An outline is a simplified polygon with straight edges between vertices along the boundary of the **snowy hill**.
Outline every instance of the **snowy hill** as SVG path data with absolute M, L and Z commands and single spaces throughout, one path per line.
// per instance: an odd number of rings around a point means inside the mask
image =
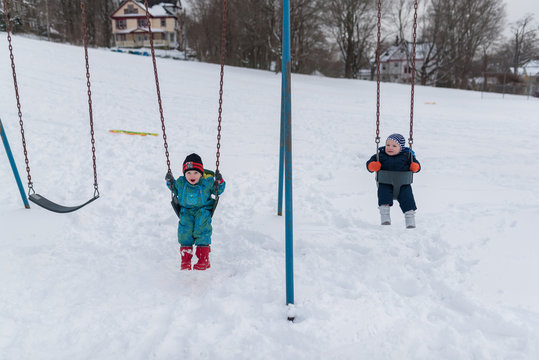
M 90 49 L 98 176 L 101 198 L 77 212 L 61 215 L 35 207 L 24 209 L 5 154 L 0 160 L 0 359 L 489 359 L 539 359 L 539 306 L 537 220 L 539 216 L 539 145 L 539 99 L 424 87 L 416 87 L 414 148 L 423 168 L 412 185 L 418 205 L 416 230 L 404 230 L 404 218 L 397 206 L 392 209 L 393 226 L 380 227 L 374 179 L 363 164 L 375 151 L 375 83 L 294 75 L 292 81 L 294 182 L 295 300 L 298 314 L 295 323 L 286 322 L 284 257 L 284 218 L 276 217 L 280 102 L 280 74 L 227 67 L 225 73 L 221 166 L 227 185 L 214 220 L 210 271 L 180 272 L 176 235 L 177 219 L 169 205 L 170 195 L 164 184 L 166 165 L 161 136 L 133 136 L 109 133 L 111 129 L 161 133 L 151 58 Z M 32 177 L 36 191 L 61 204 L 72 205 L 88 200 L 94 192 L 83 51 L 80 47 L 36 41 L 15 35 L 13 42 Z M 200 153 L 207 169 L 215 166 L 219 66 L 215 65 L 157 59 L 173 173 L 178 177 L 184 157 L 191 152 Z M 26 177 L 5 32 L 0 34 L 0 114 L 24 183 Z M 381 137 L 397 131 L 408 136 L 409 86 L 382 83 Z

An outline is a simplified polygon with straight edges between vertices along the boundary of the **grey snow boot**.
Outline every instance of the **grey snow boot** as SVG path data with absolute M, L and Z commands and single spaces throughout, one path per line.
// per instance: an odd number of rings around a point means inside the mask
M 415 212 L 414 210 L 410 210 L 406 212 L 405 213 L 405 220 L 406 228 L 408 229 L 412 229 L 416 227 L 415 222 Z
M 381 225 L 391 225 L 390 210 L 390 206 L 388 205 L 382 205 L 378 207 L 380 208 L 379 209 L 381 217 Z

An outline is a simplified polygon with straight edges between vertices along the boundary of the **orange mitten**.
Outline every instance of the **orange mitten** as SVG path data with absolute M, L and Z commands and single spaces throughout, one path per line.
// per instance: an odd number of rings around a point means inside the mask
M 420 165 L 418 163 L 414 162 L 413 161 L 410 165 L 409 169 L 414 173 L 418 172 L 420 169 Z
M 380 170 L 381 168 L 381 163 L 378 161 L 374 161 L 368 164 L 368 170 L 371 172 L 376 172 Z

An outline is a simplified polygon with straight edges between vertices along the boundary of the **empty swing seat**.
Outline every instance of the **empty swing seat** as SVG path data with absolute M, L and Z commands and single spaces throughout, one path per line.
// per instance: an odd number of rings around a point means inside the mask
M 412 171 L 399 171 L 379 170 L 377 173 L 376 180 L 378 184 L 388 184 L 393 186 L 393 198 L 397 200 L 399 195 L 401 186 L 406 185 L 410 185 L 413 181 L 413 175 Z
M 95 196 L 86 202 L 81 205 L 75 206 L 70 207 L 57 204 L 53 202 L 38 194 L 29 194 L 29 200 L 41 207 L 53 212 L 62 213 L 67 213 L 75 211 L 81 208 L 95 200 L 99 197 L 99 195 Z

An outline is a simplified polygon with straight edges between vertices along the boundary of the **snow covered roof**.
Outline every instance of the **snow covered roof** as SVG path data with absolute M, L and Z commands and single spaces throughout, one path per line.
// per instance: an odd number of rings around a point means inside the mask
M 394 54 L 398 51 L 401 46 L 399 45 L 392 45 L 387 51 L 380 55 L 380 62 L 388 61 L 389 59 L 393 57 Z M 402 51 L 404 51 L 403 48 Z
M 149 8 L 149 14 L 155 17 L 174 16 L 175 14 L 175 5 L 166 3 L 160 3 Z M 145 6 L 144 3 L 137 1 L 132 1 L 134 2 L 145 10 Z
M 166 32 L 162 29 L 156 28 L 152 28 L 152 33 L 161 33 Z M 149 32 L 149 28 L 144 27 L 140 27 L 136 29 L 144 32 Z
M 140 32 L 148 33 L 149 31 L 149 29 L 144 27 L 136 27 L 138 28 L 133 28 L 121 30 L 120 30 L 114 33 L 119 34 L 127 34 L 131 33 Z M 164 30 L 157 28 L 152 28 L 152 33 L 161 33 L 165 32 Z
M 405 42 L 400 44 L 391 46 L 387 51 L 380 55 L 380 62 L 386 62 L 392 60 L 404 60 L 407 58 L 405 46 Z M 429 49 L 430 44 L 425 43 L 416 44 L 416 59 L 423 59 L 427 53 Z M 412 53 L 413 48 L 413 44 L 408 42 L 408 53 Z
M 145 16 L 145 6 L 144 2 L 133 0 L 129 0 L 127 1 L 123 1 L 117 9 L 113 13 L 111 17 L 115 18 L 122 17 L 120 18 L 131 17 L 137 17 Z M 176 17 L 176 5 L 172 4 L 164 3 L 159 4 L 155 5 L 148 9 L 151 17 Z M 140 9 L 133 13 L 129 13 L 127 14 L 119 12 L 119 11 L 128 1 L 136 5 Z

